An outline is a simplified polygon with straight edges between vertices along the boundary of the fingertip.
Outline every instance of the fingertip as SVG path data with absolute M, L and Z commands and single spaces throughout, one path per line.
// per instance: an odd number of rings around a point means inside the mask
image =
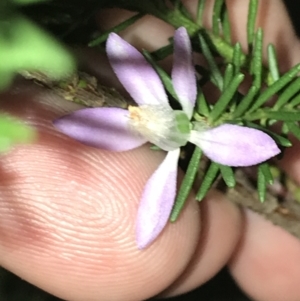
M 300 260 L 300 241 L 279 227 L 272 224 L 257 214 L 250 211 L 246 210 L 246 215 L 245 233 L 230 263 L 230 269 L 233 276 L 239 285 L 249 296 L 255 300 L 268 301 L 294 301 L 300 299 L 300 291 L 299 282 L 300 272 L 299 268 Z
M 176 224 L 167 224 L 163 232 L 154 243 L 143 251 L 138 250 L 135 240 L 135 219 L 142 190 L 147 180 L 164 158 L 165 152 L 151 151 L 148 145 L 129 152 L 115 153 L 100 150 L 85 146 L 55 131 L 52 125 L 53 119 L 66 112 L 61 99 L 55 104 L 39 102 L 41 95 L 20 93 L 16 95 L 6 95 L 2 103 L 2 109 L 8 112 L 13 112 L 39 128 L 41 139 L 29 146 L 19 146 L 2 159 L 0 178 L 1 188 L 0 197 L 1 201 L 0 212 L 1 264 L 21 277 L 43 289 L 61 298 L 71 300 L 139 300 L 149 298 L 163 290 L 172 283 L 185 268 L 196 247 L 200 229 L 200 220 L 198 204 L 191 198 Z
M 197 247 L 189 264 L 184 272 L 162 295 L 168 297 L 173 296 L 187 292 L 203 284 L 219 272 L 227 263 L 237 245 L 243 230 L 243 222 L 242 217 L 238 208 L 225 198 L 225 196 L 213 190 L 200 205 L 201 213 L 201 233 L 197 240 Z

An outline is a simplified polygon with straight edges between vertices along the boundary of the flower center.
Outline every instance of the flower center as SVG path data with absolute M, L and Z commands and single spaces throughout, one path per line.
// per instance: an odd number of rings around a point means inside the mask
M 190 130 L 191 128 L 189 119 L 183 111 L 175 111 L 171 109 L 171 107 L 164 105 L 143 105 L 138 107 L 129 106 L 129 116 L 130 118 L 129 123 L 131 127 L 142 135 L 148 140 L 162 149 L 168 151 L 176 149 L 186 144 L 190 135 Z

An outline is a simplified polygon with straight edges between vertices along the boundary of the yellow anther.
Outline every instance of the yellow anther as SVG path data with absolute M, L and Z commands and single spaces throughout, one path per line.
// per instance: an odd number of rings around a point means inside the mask
M 142 113 L 140 108 L 136 106 L 129 106 L 128 109 L 129 113 L 130 113 L 129 117 L 133 120 L 137 122 L 141 122 L 142 117 L 141 114 L 142 116 L 141 112 Z

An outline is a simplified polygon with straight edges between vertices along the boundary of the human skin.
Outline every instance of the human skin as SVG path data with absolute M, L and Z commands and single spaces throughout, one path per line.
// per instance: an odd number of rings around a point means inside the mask
M 297 239 L 253 213 L 239 210 L 221 194 L 213 190 L 199 206 L 192 193 L 178 222 L 168 225 L 160 236 L 150 247 L 141 251 L 137 249 L 134 236 L 134 226 L 138 203 L 145 183 L 164 158 L 165 153 L 151 151 L 148 145 L 124 153 L 113 153 L 85 146 L 57 132 L 52 125 L 52 120 L 79 107 L 35 88 L 21 86 L 1 95 L 1 109 L 25 120 L 39 129 L 39 139 L 33 144 L 19 146 L 1 158 L 0 188 L 0 264 L 4 267 L 37 286 L 63 299 L 74 301 L 118 300 L 139 301 L 159 294 L 169 296 L 186 292 L 206 282 L 227 264 L 233 276 L 242 289 L 256 301 L 300 301 L 300 244 Z M 280 67 L 283 72 L 300 61 L 300 47 L 282 3 L 278 0 L 262 0 L 258 23 L 265 29 L 265 41 L 274 43 L 278 50 Z M 139 21 L 123 33 L 123 37 L 138 47 L 156 48 L 164 44 L 167 38 L 173 34 L 173 28 L 151 17 Z M 245 24 L 248 1 L 229 0 L 230 16 L 235 39 L 246 45 Z M 299 145 L 286 151 L 285 159 L 280 164 L 296 181 L 300 182 L 299 163 Z M 104 28 L 126 16 L 125 12 L 116 11 L 99 15 L 99 24 Z M 109 71 L 102 58 L 95 56 L 92 63 L 95 69 Z M 196 1 L 185 0 L 187 7 L 193 12 Z

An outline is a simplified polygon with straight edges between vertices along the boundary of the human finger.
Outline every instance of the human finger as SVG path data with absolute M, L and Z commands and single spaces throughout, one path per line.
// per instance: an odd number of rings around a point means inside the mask
M 162 235 L 149 247 L 142 251 L 138 250 L 134 236 L 134 227 L 137 208 L 141 194 L 146 181 L 164 158 L 164 153 L 151 151 L 147 145 L 130 152 L 112 153 L 85 146 L 57 132 L 52 125 L 52 120 L 74 109 L 69 104 L 34 89 L 23 89 L 18 86 L 18 91 L 1 95 L 1 110 L 19 117 L 38 129 L 39 139 L 32 145 L 19 145 L 1 158 L 0 191 L 1 204 L 0 209 L 0 264 L 24 279 L 53 294 L 67 300 L 141 300 L 155 295 L 170 285 L 183 271 L 194 251 L 199 233 L 199 210 L 196 202 L 189 202 L 176 224 L 169 224 Z

